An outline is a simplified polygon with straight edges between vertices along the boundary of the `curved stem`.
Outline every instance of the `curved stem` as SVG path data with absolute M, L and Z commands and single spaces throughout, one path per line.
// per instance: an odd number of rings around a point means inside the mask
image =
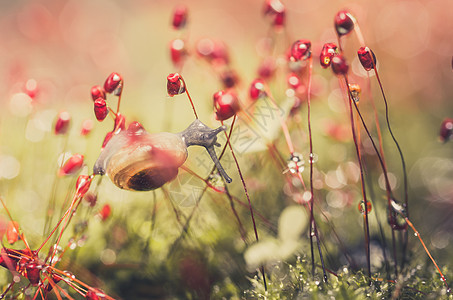
M 186 94 L 187 95 L 192 107 L 194 114 L 197 120 L 198 119 L 199 119 L 193 102 L 188 90 L 186 83 L 183 77 L 182 76 L 180 77 L 184 85 L 185 90 Z
M 312 231 L 314 230 L 315 235 L 317 240 L 318 248 L 319 253 L 321 261 L 323 271 L 324 281 L 327 282 L 327 276 L 322 253 L 320 246 L 319 235 L 318 236 L 317 228 L 314 217 L 314 198 L 313 175 L 313 165 L 314 161 L 313 146 L 311 124 L 311 91 L 312 79 L 313 61 L 312 56 L 310 56 L 309 63 L 309 68 L 307 90 L 307 115 L 308 128 L 309 144 L 309 148 L 310 182 L 310 237 L 312 260 L 312 272 L 314 277 L 315 269 L 313 247 L 313 238 Z

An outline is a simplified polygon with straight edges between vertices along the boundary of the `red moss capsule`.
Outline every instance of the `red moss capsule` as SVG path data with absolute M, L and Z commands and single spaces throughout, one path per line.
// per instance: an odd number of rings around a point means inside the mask
M 62 176 L 74 174 L 78 172 L 82 168 L 84 161 L 84 156 L 80 154 L 74 154 L 74 155 L 70 157 L 60 169 L 59 172 L 59 176 Z
M 85 299 L 88 300 L 100 300 L 101 298 L 97 295 L 96 291 L 92 290 L 89 290 L 85 296 Z
M 287 83 L 290 88 L 294 90 L 297 90 L 301 85 L 301 81 L 299 77 L 296 73 L 290 73 L 287 78 Z
M 239 101 L 237 97 L 233 92 L 229 91 L 220 91 L 215 93 L 213 97 L 214 102 L 214 106 L 217 120 L 224 120 L 228 119 L 236 114 L 240 110 Z
M 334 23 L 336 31 L 339 37 L 347 34 L 351 32 L 354 29 L 355 19 L 348 11 L 339 11 L 336 15 L 334 19 Z
M 106 99 L 106 95 L 105 91 L 101 86 L 97 85 L 96 85 L 91 88 L 91 96 L 93 101 L 94 101 L 99 98 Z
M 303 40 L 298 40 L 294 42 L 291 48 L 291 60 L 296 61 L 305 60 L 311 57 L 311 42 L 308 40 L 301 39 Z
M 69 113 L 65 111 L 59 113 L 54 129 L 54 133 L 57 135 L 61 135 L 66 134 L 69 128 L 71 117 Z
M 99 212 L 99 215 L 102 221 L 104 221 L 109 218 L 109 217 L 111 214 L 111 206 L 109 204 L 105 204 Z
M 92 130 L 94 126 L 94 122 L 90 119 L 87 119 L 82 122 L 82 124 L 80 134 L 83 136 L 87 136 Z
M 41 266 L 36 263 L 35 263 L 31 262 L 33 263 L 28 263 L 25 268 L 26 270 L 26 276 L 27 278 L 33 286 L 37 286 L 39 284 L 40 280 L 40 278 Z
M 446 118 L 442 123 L 440 129 L 440 139 L 442 142 L 446 142 L 451 139 L 451 138 L 453 131 L 453 119 L 449 118 Z
M 185 42 L 181 39 L 176 39 L 170 42 L 170 51 L 171 59 L 173 64 L 178 67 L 181 66 L 184 60 L 187 53 L 185 46 Z
M 109 93 L 113 93 L 118 96 L 121 94 L 123 85 L 123 80 L 121 75 L 115 72 L 112 72 L 107 78 L 104 84 L 104 88 L 105 92 Z
M 276 69 L 275 59 L 272 57 L 266 57 L 261 63 L 258 69 L 258 73 L 257 71 L 258 77 L 259 77 L 263 79 L 268 80 L 272 78 L 274 76 Z
M 337 54 L 338 54 L 337 47 L 337 45 L 333 43 L 326 43 L 325 45 L 324 43 L 320 56 L 320 63 L 322 67 L 322 68 L 326 68 L 330 66 L 332 58 Z
M 28 79 L 23 88 L 24 93 L 26 93 L 29 97 L 34 99 L 39 93 L 40 91 L 37 81 L 34 79 Z
M 370 48 L 366 47 L 361 47 L 358 51 L 358 57 L 362 65 L 366 71 L 370 71 L 370 70 L 375 68 L 376 64 L 376 58 L 373 52 Z
M 185 26 L 187 21 L 188 11 L 187 7 L 183 5 L 179 5 L 178 7 L 177 5 L 173 13 L 172 24 L 173 28 L 177 30 L 183 29 Z
M 340 55 L 337 55 L 332 58 L 331 65 L 333 72 L 337 75 L 346 75 L 348 71 L 349 67 L 346 61 L 346 60 L 342 54 L 338 54 Z
M 107 116 L 109 112 L 108 107 L 105 100 L 101 98 L 99 98 L 95 100 L 94 105 L 94 112 L 97 120 L 99 121 L 103 121 Z
M 167 92 L 170 97 L 181 94 L 185 92 L 185 86 L 180 74 L 176 73 L 172 73 L 167 76 Z
M 272 25 L 278 28 L 282 27 L 285 23 L 286 19 L 286 11 L 285 7 L 280 0 L 268 0 L 265 2 L 264 11 L 264 15 L 268 17 L 271 21 Z
M 228 69 L 222 72 L 220 76 L 222 82 L 225 88 L 231 88 L 235 86 L 239 81 L 238 75 L 237 74 L 234 70 Z
M 77 180 L 76 185 L 76 195 L 80 196 L 78 197 L 83 197 L 89 189 L 90 186 L 92 181 L 93 176 L 84 175 L 80 175 Z
M 262 97 L 266 96 L 265 85 L 265 84 L 264 80 L 257 78 L 259 79 L 256 79 L 251 83 L 249 91 L 250 98 L 254 101 L 258 100 L 261 96 Z

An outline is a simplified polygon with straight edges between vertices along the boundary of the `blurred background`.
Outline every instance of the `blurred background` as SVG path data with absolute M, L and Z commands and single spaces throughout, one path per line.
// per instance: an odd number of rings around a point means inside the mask
M 41 241 L 47 200 L 51 195 L 61 152 L 84 153 L 88 173 L 97 158 L 105 133 L 111 130 L 112 122 L 96 123 L 89 88 L 102 83 L 111 72 L 118 72 L 125 78 L 121 110 L 128 121 L 137 120 L 150 132 L 179 132 L 192 122 L 193 114 L 185 96 L 167 97 L 166 75 L 179 70 L 171 62 L 169 42 L 182 34 L 171 27 L 173 10 L 181 1 L 58 0 L 34 1 L 17 0 L 0 2 L 0 110 L 0 191 L 13 215 L 37 244 Z M 275 35 L 276 51 L 283 55 L 293 41 L 303 38 L 311 40 L 315 60 L 313 86 L 313 118 L 315 151 L 319 157 L 317 168 L 325 177 L 343 162 L 354 161 L 352 142 L 335 141 L 327 135 L 325 127 L 330 120 L 347 125 L 347 115 L 338 92 L 338 81 L 331 71 L 322 69 L 317 62 L 322 44 L 337 41 L 332 19 L 339 10 L 347 9 L 356 17 L 366 43 L 377 55 L 379 71 L 389 103 L 392 126 L 405 155 L 408 168 L 411 217 L 441 265 L 449 265 L 453 239 L 453 222 L 450 217 L 453 203 L 453 144 L 439 142 L 439 127 L 444 118 L 453 116 L 453 74 L 452 70 L 453 40 L 453 2 L 449 0 L 373 1 L 282 1 L 286 8 L 286 28 Z M 153 219 L 153 197 L 160 199 L 161 193 L 137 193 L 120 191 L 105 178 L 99 188 L 99 203 L 111 203 L 114 219 L 108 223 L 91 221 L 86 247 L 81 247 L 76 262 L 107 284 L 106 291 L 128 300 L 128 283 L 135 282 L 139 288 L 153 282 L 153 288 L 136 294 L 169 295 L 158 285 L 191 270 L 192 265 L 204 265 L 198 271 L 212 274 L 208 285 L 220 280 L 222 289 L 228 290 L 227 278 L 241 288 L 246 287 L 243 257 L 244 246 L 209 243 L 213 240 L 241 243 L 233 216 L 220 219 L 216 208 L 201 207 L 193 240 L 200 239 L 199 245 L 180 255 L 179 275 L 163 272 L 162 268 L 174 269 L 174 262 L 166 259 L 168 248 L 180 232 L 173 219 L 169 225 L 164 214 Z M 212 107 L 212 95 L 223 87 L 208 65 L 195 57 L 195 43 L 204 37 L 222 41 L 227 45 L 232 66 L 240 78 L 240 96 L 246 101 L 247 89 L 263 59 L 262 48 L 273 29 L 263 14 L 264 1 L 189 0 L 182 3 L 188 7 L 189 15 L 184 35 L 189 55 L 182 72 L 202 120 L 211 127 L 217 126 Z M 265 155 L 255 152 L 241 154 L 240 158 L 257 208 L 275 227 L 282 208 L 295 203 L 283 191 L 284 181 Z M 359 246 L 361 237 L 361 220 L 354 203 L 348 213 L 349 204 L 319 200 L 330 216 L 349 244 Z M 352 33 L 342 39 L 352 78 L 368 88 L 356 52 L 360 45 Z M 384 142 L 390 170 L 394 176 L 396 191 L 402 200 L 402 175 L 400 162 L 389 135 L 385 133 Z M 53 136 L 53 127 L 58 111 L 67 110 L 73 116 L 68 138 Z M 285 96 L 285 75 L 277 74 L 271 87 L 280 103 Z M 141 263 L 134 255 L 148 261 L 144 253 L 150 246 L 157 262 L 144 273 L 139 271 Z M 75 178 L 62 178 L 55 193 L 57 199 L 64 199 Z M 377 84 L 372 76 L 371 86 L 384 129 L 384 110 Z M 227 271 L 211 260 L 218 253 L 227 261 L 236 261 L 237 269 Z M 230 159 L 227 170 L 234 178 L 233 192 L 243 199 L 239 178 Z M 85 118 L 95 121 L 94 128 L 88 137 L 80 137 L 80 127 Z M 198 196 L 203 184 L 193 184 L 182 176 L 179 185 L 169 185 L 170 190 L 180 188 L 187 182 Z M 193 158 L 200 152 L 190 150 L 187 164 L 200 172 L 201 168 Z M 319 194 L 322 199 L 334 190 L 337 198 L 340 188 L 326 185 Z M 415 255 L 424 255 L 417 241 L 411 240 Z M 308 153 L 307 144 L 298 137 L 299 152 Z M 358 218 L 352 224 L 341 218 L 350 214 Z M 247 209 L 240 213 L 250 231 Z M 275 234 L 275 229 L 262 228 L 264 236 Z M 201 245 L 210 247 L 210 256 L 203 253 Z M 385 204 L 377 205 L 382 211 L 385 224 Z M 132 249 L 119 252 L 128 242 Z M 228 204 L 222 200 L 222 209 L 229 210 Z M 97 282 L 92 275 L 87 275 L 88 281 Z M 0 275 L 7 281 L 7 269 Z M 181 202 L 181 211 L 190 213 Z M 372 111 L 366 108 L 366 114 L 371 118 Z M 187 256 L 195 257 L 194 261 L 186 261 Z M 175 295 L 184 295 L 184 291 L 175 291 Z M 331 104 L 337 99 L 340 105 Z M 302 121 L 306 120 L 303 108 Z M 334 265 L 341 265 L 340 258 Z

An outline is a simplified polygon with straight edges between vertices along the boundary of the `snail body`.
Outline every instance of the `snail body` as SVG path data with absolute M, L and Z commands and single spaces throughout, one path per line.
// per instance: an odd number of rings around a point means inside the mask
M 197 145 L 205 147 L 219 171 L 228 183 L 232 179 L 227 175 L 216 156 L 213 145 L 218 145 L 216 135 L 226 128 L 223 126 L 213 130 L 197 119 L 186 129 L 179 133 L 173 133 L 163 132 L 150 134 L 137 122 L 132 123 L 127 130 L 123 130 L 113 136 L 102 151 L 93 168 L 93 174 L 107 175 L 115 185 L 122 189 L 140 191 L 146 191 L 153 190 L 176 178 L 179 167 L 183 165 L 188 156 L 187 147 Z

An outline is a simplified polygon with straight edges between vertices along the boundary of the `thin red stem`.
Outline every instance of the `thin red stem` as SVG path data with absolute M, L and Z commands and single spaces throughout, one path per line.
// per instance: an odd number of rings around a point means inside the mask
M 185 81 L 183 77 L 182 76 L 180 77 L 183 83 L 185 90 L 187 96 L 191 104 L 194 114 L 197 120 L 198 119 L 199 119 L 193 102 L 189 92 Z
M 412 223 L 408 218 L 409 217 L 405 217 L 405 220 L 408 225 L 412 228 L 416 236 L 417 236 L 421 243 L 425 251 L 429 257 L 432 261 L 441 276 L 441 280 L 442 280 L 447 289 L 447 293 L 450 293 L 450 289 L 447 283 L 446 279 L 440 269 L 436 262 L 430 253 L 423 240 L 421 237 L 420 233 L 418 232 Z

